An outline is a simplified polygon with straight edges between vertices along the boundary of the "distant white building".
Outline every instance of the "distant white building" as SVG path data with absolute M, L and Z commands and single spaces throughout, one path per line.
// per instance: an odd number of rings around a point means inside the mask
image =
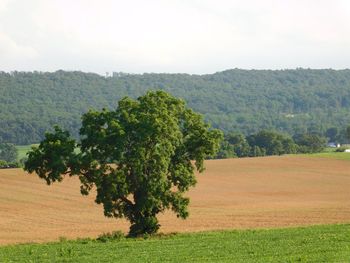
M 345 152 L 350 153 L 350 149 L 345 149 L 344 153 Z
M 329 147 L 335 148 L 339 148 L 340 146 L 340 144 L 338 143 L 330 142 L 326 145 Z

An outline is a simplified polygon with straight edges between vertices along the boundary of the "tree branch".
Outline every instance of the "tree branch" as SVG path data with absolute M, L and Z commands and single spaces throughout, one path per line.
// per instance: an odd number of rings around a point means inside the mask
M 123 196 L 119 197 L 121 198 L 121 200 L 128 204 L 128 205 L 132 207 L 133 206 L 135 205 L 130 201 L 130 200 Z

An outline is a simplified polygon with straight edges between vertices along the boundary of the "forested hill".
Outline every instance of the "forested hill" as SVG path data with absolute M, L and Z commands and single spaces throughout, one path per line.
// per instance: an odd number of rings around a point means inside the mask
M 275 71 L 271 70 L 243 70 L 235 69 L 208 75 L 168 74 L 146 74 L 138 75 L 118 74 L 107 78 L 96 74 L 77 72 L 58 71 L 53 73 L 31 72 L 25 72 L 0 73 L 0 137 L 1 141 L 23 144 L 38 142 L 52 125 L 58 124 L 70 130 L 76 136 L 80 125 L 80 115 L 91 108 L 98 109 L 115 107 L 118 100 L 125 96 L 137 97 L 144 94 L 148 89 L 162 89 L 185 99 L 190 107 L 204 114 L 214 127 L 220 128 L 226 131 L 240 131 L 245 134 L 249 134 L 265 128 L 286 131 L 292 134 L 299 132 L 312 131 L 324 132 L 331 127 L 343 128 L 350 123 L 350 70 L 314 70 L 304 69 Z

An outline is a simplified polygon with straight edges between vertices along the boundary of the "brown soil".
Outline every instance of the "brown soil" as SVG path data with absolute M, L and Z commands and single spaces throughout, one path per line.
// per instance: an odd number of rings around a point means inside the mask
M 264 228 L 314 224 L 350 222 L 350 162 L 330 159 L 293 156 L 275 157 L 215 160 L 205 162 L 207 169 L 203 174 L 198 176 L 198 186 L 190 191 L 191 204 L 189 209 L 190 217 L 186 220 L 178 219 L 170 212 L 160 216 L 161 232 L 178 232 L 241 228 Z M 84 197 L 79 194 L 79 181 L 75 178 L 66 178 L 63 182 L 48 186 L 35 175 L 29 175 L 18 169 L 0 170 L 0 244 L 53 241 L 61 237 L 71 238 L 84 237 L 95 237 L 102 233 L 120 229 L 126 232 L 129 226 L 127 221 L 105 218 L 102 207 L 95 204 L 93 196 Z

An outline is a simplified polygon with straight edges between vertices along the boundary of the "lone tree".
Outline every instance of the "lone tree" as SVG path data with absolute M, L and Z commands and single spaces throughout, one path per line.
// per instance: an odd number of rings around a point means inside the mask
M 125 97 L 119 103 L 116 111 L 90 111 L 82 116 L 82 127 L 80 131 L 81 141 L 77 143 L 68 133 L 56 126 L 53 133 L 46 133 L 45 138 L 38 147 L 29 152 L 27 161 L 24 169 L 30 173 L 36 173 L 49 184 L 63 179 L 65 175 L 78 176 L 81 182 L 81 193 L 86 196 L 95 186 L 97 193 L 95 201 L 99 204 L 103 204 L 105 216 L 120 218 L 124 217 L 131 222 L 129 236 L 135 236 L 146 233 L 151 234 L 157 232 L 160 226 L 156 216 L 167 209 L 172 209 L 179 217 L 185 219 L 188 215 L 188 209 L 189 199 L 182 194 L 197 183 L 194 174 L 195 168 L 201 173 L 204 169 L 203 162 L 206 157 L 214 155 L 217 151 L 223 136 L 219 130 L 212 129 L 203 121 L 202 116 L 187 108 L 183 100 L 175 98 L 163 91 L 149 92 L 136 100 Z

